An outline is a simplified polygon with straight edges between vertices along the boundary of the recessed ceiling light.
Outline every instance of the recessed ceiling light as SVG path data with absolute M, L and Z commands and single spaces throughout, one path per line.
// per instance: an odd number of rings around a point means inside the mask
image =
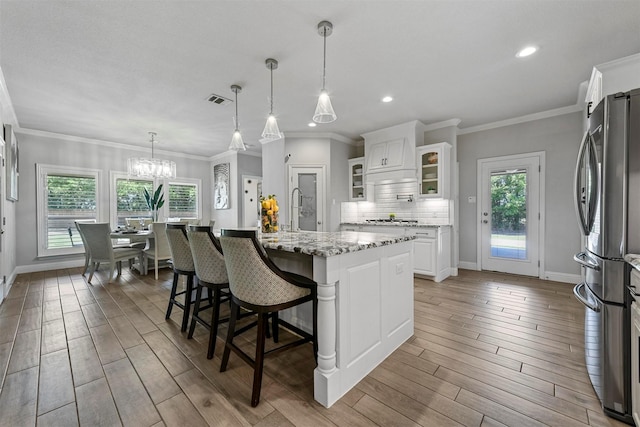
M 534 46 L 527 46 L 519 51 L 516 55 L 516 57 L 521 58 L 529 56 L 536 52 L 538 48 Z
M 310 127 L 316 127 L 316 123 L 314 122 L 309 122 L 308 125 Z
M 392 101 L 394 99 L 390 96 L 386 96 L 382 98 L 382 102 L 387 103 Z

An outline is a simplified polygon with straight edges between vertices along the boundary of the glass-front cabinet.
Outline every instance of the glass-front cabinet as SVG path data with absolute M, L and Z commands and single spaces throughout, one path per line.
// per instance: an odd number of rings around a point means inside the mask
M 361 201 L 366 200 L 364 177 L 364 169 L 365 161 L 364 157 L 350 159 L 348 160 L 349 166 L 349 201 Z
M 450 153 L 451 145 L 445 142 L 427 145 L 417 147 L 416 151 L 419 194 L 419 198 L 433 198 L 448 199 L 450 194 Z

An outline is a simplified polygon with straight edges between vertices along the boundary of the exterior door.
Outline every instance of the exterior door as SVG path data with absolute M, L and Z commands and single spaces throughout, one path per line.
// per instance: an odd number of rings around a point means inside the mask
M 289 194 L 291 198 L 288 202 L 289 212 L 288 216 L 290 223 L 294 230 L 315 231 L 324 231 L 325 217 L 324 209 L 326 196 L 324 183 L 325 179 L 325 170 L 323 166 L 316 167 L 296 166 L 291 165 L 289 172 Z
M 481 176 L 479 180 L 480 213 L 479 218 L 480 235 L 481 269 L 531 276 L 539 276 L 540 187 L 540 155 L 523 155 L 481 160 L 479 162 L 479 169 Z

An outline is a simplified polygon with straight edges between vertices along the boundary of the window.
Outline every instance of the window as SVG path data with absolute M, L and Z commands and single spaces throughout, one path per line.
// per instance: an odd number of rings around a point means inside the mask
M 129 179 L 126 177 L 115 177 L 115 193 L 116 207 L 115 211 L 116 215 L 113 223 L 117 226 L 126 226 L 126 218 L 151 218 L 150 212 L 144 197 L 144 187 L 151 193 L 154 187 L 152 180 Z
M 84 252 L 82 241 L 75 226 L 74 220 L 87 219 L 99 220 L 99 185 L 101 172 L 98 170 L 44 165 L 37 165 L 37 196 L 38 204 L 37 208 L 38 256 L 45 256 L 78 253 Z
M 165 205 L 159 210 L 159 221 L 165 221 L 169 218 L 191 219 L 202 218 L 201 205 L 200 180 L 183 178 L 169 181 L 157 181 L 141 179 L 130 179 L 127 173 L 111 171 L 111 223 L 113 227 L 126 225 L 126 218 L 150 218 L 151 214 L 144 198 L 144 187 L 151 193 L 161 184 L 163 184 Z
M 200 218 L 198 199 L 198 184 L 176 183 L 169 183 L 169 217 L 175 217 L 183 219 L 191 219 Z

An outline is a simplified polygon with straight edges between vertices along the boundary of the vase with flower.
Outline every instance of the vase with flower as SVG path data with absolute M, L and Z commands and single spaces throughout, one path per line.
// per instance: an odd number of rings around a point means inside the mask
M 278 232 L 278 215 L 279 209 L 275 195 L 269 195 L 266 197 L 262 196 L 260 197 L 261 207 L 261 229 L 263 233 L 271 233 Z

